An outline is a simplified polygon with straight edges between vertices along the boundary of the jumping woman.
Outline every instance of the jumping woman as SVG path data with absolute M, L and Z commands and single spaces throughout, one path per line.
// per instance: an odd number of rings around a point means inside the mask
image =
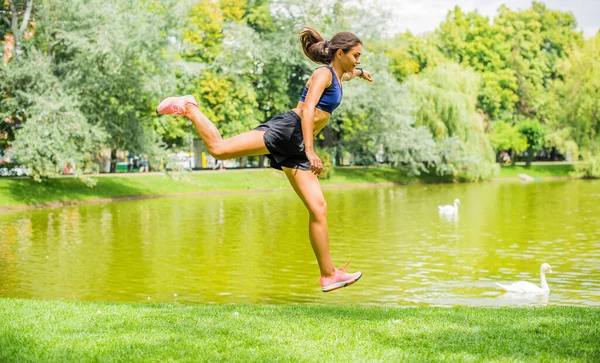
M 309 211 L 309 238 L 320 268 L 322 291 L 327 292 L 350 285 L 359 280 L 363 273 L 357 272 L 352 274 L 346 273 L 347 265 L 340 269 L 335 268 L 330 255 L 327 218 L 327 205 L 318 178 L 323 169 L 322 161 L 314 150 L 313 141 L 315 137 L 327 124 L 333 111 L 339 106 L 342 100 L 342 82 L 358 77 L 372 82 L 371 74 L 359 68 L 362 43 L 358 37 L 349 32 L 339 32 L 330 40 L 325 40 L 313 28 L 305 27 L 300 33 L 300 38 L 305 55 L 314 62 L 326 65 L 316 69 L 307 82 L 297 107 L 289 111 L 278 115 L 250 131 L 224 140 L 215 126 L 198 108 L 198 104 L 193 96 L 170 97 L 162 101 L 157 108 L 157 114 L 185 116 L 192 121 L 211 155 L 219 160 L 249 156 L 266 155 L 273 168 L 283 170 L 292 186 Z

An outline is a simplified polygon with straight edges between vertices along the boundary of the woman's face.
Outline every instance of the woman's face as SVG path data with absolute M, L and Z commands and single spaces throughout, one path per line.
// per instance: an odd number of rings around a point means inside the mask
M 339 61 L 343 72 L 352 72 L 360 63 L 360 58 L 362 51 L 362 44 L 358 44 L 353 47 L 346 53 L 343 52 L 343 50 L 338 50 L 337 57 L 336 57 Z

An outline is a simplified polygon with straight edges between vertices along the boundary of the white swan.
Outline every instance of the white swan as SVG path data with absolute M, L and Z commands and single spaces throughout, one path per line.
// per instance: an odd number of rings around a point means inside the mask
M 542 263 L 540 270 L 540 275 L 541 287 L 529 282 L 524 281 L 520 281 L 509 285 L 504 285 L 496 282 L 496 284 L 508 292 L 516 293 L 539 294 L 549 294 L 550 290 L 545 277 L 546 272 L 552 273 L 551 266 L 546 263 Z
M 457 198 L 456 200 L 455 198 L 453 205 L 439 205 L 438 207 L 439 213 L 450 214 L 457 214 L 458 212 L 458 205 L 460 204 L 460 200 Z

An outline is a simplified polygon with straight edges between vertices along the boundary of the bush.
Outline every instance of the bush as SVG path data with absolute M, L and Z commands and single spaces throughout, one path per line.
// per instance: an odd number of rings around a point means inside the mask
M 588 178 L 593 179 L 600 178 L 600 155 L 593 156 L 589 155 L 586 159 L 586 161 L 584 164 L 576 165 L 576 176 L 584 178 Z

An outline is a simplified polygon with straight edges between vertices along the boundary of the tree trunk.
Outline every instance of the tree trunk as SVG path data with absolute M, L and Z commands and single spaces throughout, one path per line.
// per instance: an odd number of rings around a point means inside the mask
M 534 152 L 533 148 L 528 148 L 527 151 L 528 155 L 527 156 L 526 163 L 526 167 L 530 167 L 531 165 L 532 159 L 533 161 L 533 156 Z
M 116 149 L 111 149 L 111 153 L 110 168 L 110 173 L 116 173 L 117 155 L 117 149 L 115 148 Z
M 24 39 L 24 35 L 28 25 L 32 10 L 33 6 L 33 0 L 27 0 L 26 6 L 21 24 L 19 24 L 19 14 L 14 0 L 8 0 L 8 4 L 10 9 L 11 14 L 11 18 L 10 22 L 5 16 L 2 16 L 2 20 L 10 27 L 14 38 L 14 51 L 13 56 L 16 60 L 19 57 L 22 51 L 22 43 Z

